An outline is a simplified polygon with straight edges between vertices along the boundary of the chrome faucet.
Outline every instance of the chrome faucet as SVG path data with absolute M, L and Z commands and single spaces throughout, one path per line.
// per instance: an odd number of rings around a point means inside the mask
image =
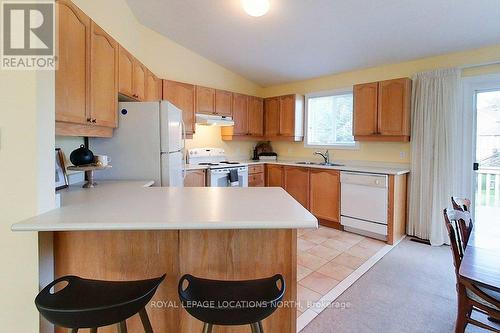
M 324 161 L 324 162 L 326 165 L 330 164 L 330 157 L 329 152 L 327 149 L 325 153 L 319 152 L 319 151 L 314 153 L 314 155 L 319 155 L 323 157 Z

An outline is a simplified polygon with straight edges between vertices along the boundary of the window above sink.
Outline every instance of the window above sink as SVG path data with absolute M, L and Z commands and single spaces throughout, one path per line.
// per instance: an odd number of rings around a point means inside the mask
M 306 95 L 305 103 L 306 105 L 306 112 L 305 116 L 306 124 L 306 131 L 305 135 L 304 146 L 308 148 L 354 149 L 359 149 L 359 145 L 354 140 L 352 128 L 353 124 L 353 96 L 352 89 L 343 89 L 343 90 L 314 93 Z

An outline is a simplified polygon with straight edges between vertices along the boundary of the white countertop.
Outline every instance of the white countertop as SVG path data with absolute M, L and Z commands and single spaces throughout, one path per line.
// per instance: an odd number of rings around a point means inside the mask
M 291 161 L 279 160 L 277 161 L 248 161 L 245 163 L 252 164 L 265 164 L 263 163 L 274 164 L 292 166 L 312 168 L 329 169 L 335 170 L 356 172 L 371 173 L 383 174 L 392 175 L 400 175 L 405 174 L 410 172 L 409 166 L 405 165 L 399 165 L 382 163 L 374 162 L 362 162 L 336 161 L 332 163 L 342 164 L 343 165 L 327 166 L 315 164 L 298 164 L 297 161 Z
M 100 230 L 177 230 L 200 229 L 282 229 L 317 228 L 317 219 L 281 188 L 197 188 L 145 187 L 151 182 L 104 182 L 92 189 L 83 189 L 79 186 L 73 186 L 62 192 L 62 207 L 12 225 L 12 231 L 77 231 Z

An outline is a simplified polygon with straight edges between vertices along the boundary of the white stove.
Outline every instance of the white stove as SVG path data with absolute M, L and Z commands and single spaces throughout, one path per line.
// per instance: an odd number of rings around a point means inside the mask
M 224 149 L 218 148 L 194 148 L 188 150 L 187 159 L 188 164 L 208 166 L 206 167 L 210 170 L 207 173 L 207 184 L 212 187 L 227 187 L 231 186 L 248 187 L 248 166 L 247 164 L 235 161 L 228 161 Z M 237 172 L 237 181 L 235 181 L 235 175 Z

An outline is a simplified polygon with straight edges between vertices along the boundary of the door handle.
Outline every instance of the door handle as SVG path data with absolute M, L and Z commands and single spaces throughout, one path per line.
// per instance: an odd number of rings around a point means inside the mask
M 474 162 L 473 165 L 473 171 L 478 171 L 479 169 L 479 164 L 478 162 Z

